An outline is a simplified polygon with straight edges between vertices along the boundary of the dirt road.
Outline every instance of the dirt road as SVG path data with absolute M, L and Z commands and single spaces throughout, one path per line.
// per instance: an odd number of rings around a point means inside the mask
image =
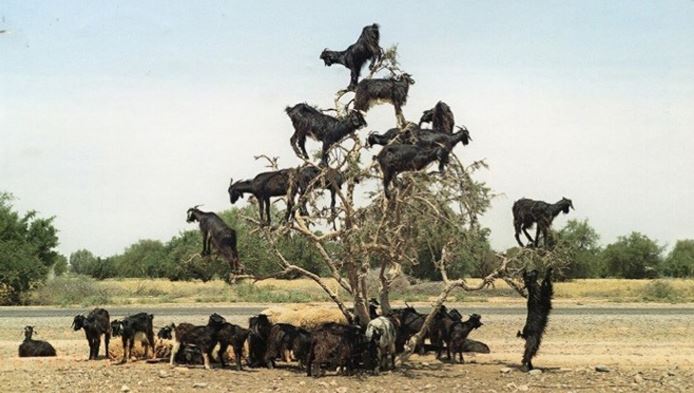
M 663 305 L 605 304 L 579 306 L 573 305 L 557 306 L 535 364 L 544 369 L 542 375 L 530 376 L 515 369 L 523 350 L 523 341 L 515 338 L 515 332 L 523 326 L 525 310 L 518 305 L 466 304 L 455 305 L 466 312 L 477 312 L 483 316 L 484 326 L 469 337 L 489 343 L 492 354 L 467 355 L 465 365 L 443 363 L 430 356 L 413 356 L 411 363 L 397 371 L 378 376 L 308 378 L 293 365 L 284 365 L 280 370 L 257 370 L 238 372 L 229 370 L 173 369 L 164 364 L 150 364 L 140 361 L 121 366 L 106 360 L 85 362 L 88 349 L 82 332 L 74 332 L 69 328 L 73 316 L 84 309 L 39 308 L 0 308 L 0 392 L 11 386 L 11 391 L 171 391 L 288 392 L 449 391 L 502 392 L 525 391 L 610 391 L 694 391 L 694 305 Z M 248 316 L 264 309 L 266 305 L 150 305 L 108 308 L 115 317 L 139 311 L 155 313 L 155 325 L 186 321 L 203 324 L 210 312 L 219 312 L 234 323 L 246 324 Z M 52 342 L 60 355 L 54 359 L 20 359 L 16 357 L 22 327 L 28 324 L 36 326 L 40 338 Z M 606 365 L 610 371 L 604 373 L 595 371 L 595 365 Z M 118 339 L 113 345 L 121 345 Z

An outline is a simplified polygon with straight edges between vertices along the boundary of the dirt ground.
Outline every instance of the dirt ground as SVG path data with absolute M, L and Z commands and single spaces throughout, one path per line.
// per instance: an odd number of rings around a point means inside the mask
M 483 316 L 484 326 L 471 334 L 471 338 L 486 342 L 491 347 L 491 354 L 466 354 L 466 365 L 443 363 L 431 356 L 413 356 L 410 362 L 397 370 L 376 376 L 366 375 L 347 377 L 330 375 L 317 379 L 308 377 L 293 364 L 281 364 L 277 370 L 257 369 L 239 372 L 228 369 L 171 368 L 165 363 L 151 364 L 141 361 L 120 365 L 108 360 L 86 361 L 88 347 L 82 332 L 75 332 L 70 328 L 71 316 L 33 317 L 3 316 L 0 309 L 0 391 L 23 392 L 157 392 L 161 391 L 270 392 L 453 392 L 499 392 L 532 391 L 557 392 L 694 391 L 694 305 L 677 305 L 679 312 L 667 312 L 669 305 L 611 304 L 606 313 L 561 314 L 553 315 L 540 351 L 533 363 L 543 371 L 537 375 L 522 373 L 517 368 L 523 349 L 523 341 L 514 337 L 515 333 L 524 323 L 524 315 L 489 312 Z M 56 348 L 60 356 L 50 359 L 18 359 L 17 348 L 22 338 L 22 326 L 32 324 L 38 332 L 37 339 L 49 340 Z M 199 316 L 168 316 L 163 320 L 155 319 L 155 327 L 172 322 L 204 323 L 212 308 L 201 307 Z M 231 322 L 245 325 L 248 315 L 238 314 L 226 315 Z M 662 308 L 662 313 L 634 313 L 633 308 Z M 475 304 L 458 304 L 460 310 L 475 309 Z M 594 369 L 603 364 L 609 371 L 600 373 Z M 156 306 L 147 305 L 146 310 L 156 311 Z M 115 339 L 111 345 L 120 345 L 120 339 Z M 556 307 L 580 307 L 567 304 Z M 494 305 L 479 304 L 486 308 Z M 619 312 L 629 309 L 633 312 Z

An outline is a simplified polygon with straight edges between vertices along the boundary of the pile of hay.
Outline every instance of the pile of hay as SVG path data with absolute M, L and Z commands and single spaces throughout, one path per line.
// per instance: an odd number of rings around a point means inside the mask
M 162 340 L 155 337 L 155 354 L 157 359 L 165 358 L 169 358 L 173 343 L 169 340 Z M 109 358 L 116 360 L 121 360 L 123 356 L 123 350 L 121 338 L 116 338 L 111 340 L 109 347 Z M 143 344 L 146 340 L 141 341 L 136 338 L 136 340 L 131 353 L 131 359 L 145 359 L 145 347 Z M 151 358 L 151 350 L 149 355 Z
M 261 314 L 267 315 L 272 323 L 286 323 L 301 327 L 305 329 L 312 329 L 326 322 L 333 322 L 346 324 L 347 321 L 341 311 L 336 306 L 329 306 L 322 304 L 312 304 L 302 304 L 274 306 L 262 311 Z
M 171 352 L 173 345 L 173 341 L 155 338 L 155 359 L 170 359 Z M 111 359 L 120 361 L 122 359 L 123 353 L 122 343 L 120 339 L 112 340 L 109 346 L 109 355 Z M 131 359 L 141 359 L 146 360 L 144 346 L 142 342 L 136 341 L 131 354 Z M 229 346 L 226 352 L 226 360 L 232 364 L 235 358 L 233 347 Z M 219 347 L 217 346 L 213 352 L 213 361 L 217 362 L 217 354 Z M 246 342 L 244 346 L 244 354 L 243 359 L 248 354 L 248 346 Z

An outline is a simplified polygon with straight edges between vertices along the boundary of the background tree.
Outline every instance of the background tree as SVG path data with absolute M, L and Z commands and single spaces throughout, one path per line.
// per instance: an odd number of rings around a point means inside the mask
M 567 223 L 555 236 L 562 247 L 567 247 L 569 251 L 569 262 L 562 272 L 564 278 L 583 278 L 598 277 L 602 272 L 600 254 L 602 250 L 599 244 L 599 236 L 595 229 L 591 227 L 587 219 L 581 220 L 571 219 Z
M 602 254 L 602 258 L 606 271 L 607 275 L 614 277 L 633 279 L 652 278 L 657 277 L 662 260 L 661 255 L 663 248 L 646 236 L 638 232 L 633 232 L 628 236 L 622 236 L 615 242 L 607 246 Z
M 30 211 L 21 217 L 13 208 L 12 201 L 13 197 L 7 193 L 0 193 L 0 304 L 17 304 L 21 302 L 23 294 L 45 281 L 49 269 L 61 260 L 59 254 L 54 250 L 58 243 L 57 231 L 53 224 L 53 218 L 38 218 L 36 212 Z
M 685 240 L 678 240 L 673 249 L 664 260 L 661 271 L 664 275 L 672 277 L 690 277 L 694 276 L 694 240 L 689 239 Z

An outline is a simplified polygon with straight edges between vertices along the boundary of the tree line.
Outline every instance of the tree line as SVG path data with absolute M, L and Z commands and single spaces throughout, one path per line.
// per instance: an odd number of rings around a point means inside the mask
M 21 304 L 23 294 L 42 284 L 50 274 L 61 275 L 68 271 L 100 279 L 111 278 L 167 278 L 173 280 L 208 280 L 229 275 L 229 265 L 217 258 L 201 258 L 198 254 L 202 247 L 200 236 L 196 228 L 181 232 L 165 242 L 145 239 L 131 245 L 118 255 L 100 257 L 85 249 L 73 252 L 68 259 L 57 252 L 58 232 L 51 218 L 39 218 L 36 212 L 30 211 L 22 215 L 15 211 L 10 194 L 0 192 L 0 304 Z M 678 240 L 670 252 L 665 253 L 665 246 L 637 231 L 621 237 L 611 244 L 601 247 L 599 235 L 587 220 L 569 220 L 565 226 L 554 233 L 557 245 L 567 250 L 569 263 L 562 272 L 563 279 L 610 277 L 634 279 L 662 277 L 694 277 L 694 239 Z M 277 265 L 272 262 L 273 255 L 266 239 L 242 216 L 255 216 L 254 206 L 225 210 L 219 215 L 231 226 L 238 229 L 239 247 L 244 264 L 260 275 L 269 275 L 277 271 Z M 469 233 L 449 268 L 451 277 L 480 277 L 486 275 L 495 265 L 496 255 L 489 242 L 489 229 Z M 418 222 L 423 228 L 416 242 L 418 260 L 404 272 L 410 277 L 425 280 L 440 280 L 440 274 L 433 262 L 440 259 L 442 235 L 434 222 Z M 327 273 L 315 248 L 310 246 L 304 237 L 292 236 L 281 239 L 279 246 L 284 255 L 303 268 L 320 275 Z M 330 252 L 339 256 L 341 251 L 339 242 L 330 243 Z

